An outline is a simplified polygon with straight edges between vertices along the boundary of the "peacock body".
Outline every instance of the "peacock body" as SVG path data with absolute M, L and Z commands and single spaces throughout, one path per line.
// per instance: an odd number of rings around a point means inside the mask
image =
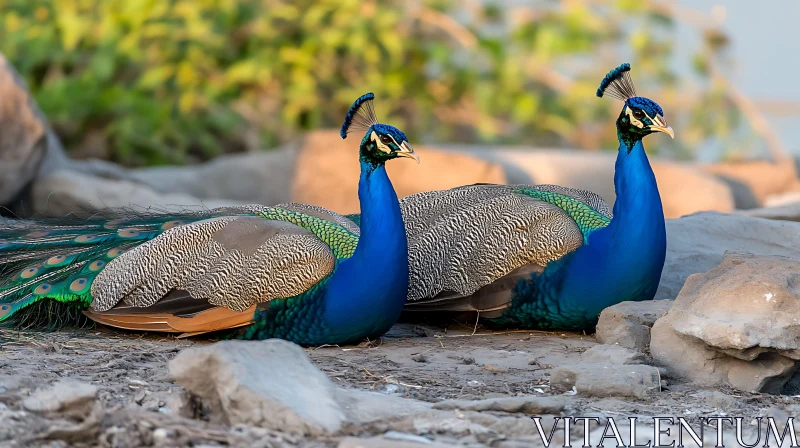
M 591 329 L 604 308 L 622 301 L 652 300 L 656 292 L 665 260 L 666 238 L 664 215 L 655 178 L 642 145 L 642 138 L 653 132 L 672 133 L 659 106 L 651 100 L 636 96 L 629 74 L 630 65 L 624 64 L 608 73 L 597 94 L 614 96 L 625 103 L 616 123 L 620 142 L 614 179 L 616 195 L 613 211 L 596 193 L 551 185 L 472 185 L 449 190 L 418 193 L 402 199 L 401 204 L 409 240 L 410 284 L 407 311 L 479 312 L 479 316 L 494 324 L 527 328 L 576 330 Z
M 196 213 L 168 214 L 120 214 L 116 219 L 8 221 L 0 224 L 0 322 L 18 326 L 74 324 L 83 318 L 122 329 L 179 333 L 186 336 L 224 330 L 229 336 L 248 339 L 283 338 L 303 345 L 344 344 L 380 336 L 396 322 L 405 301 L 408 287 L 407 241 L 398 200 L 383 164 L 396 157 L 417 157 L 401 130 L 377 123 L 372 106 L 373 94 L 364 95 L 355 102 L 342 127 L 342 137 L 359 128 L 366 131 L 360 146 L 361 171 L 359 185 L 362 225 L 358 226 L 342 216 L 320 207 L 301 204 L 231 207 Z

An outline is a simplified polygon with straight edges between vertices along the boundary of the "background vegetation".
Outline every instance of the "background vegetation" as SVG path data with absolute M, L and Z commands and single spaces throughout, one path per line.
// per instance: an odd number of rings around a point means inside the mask
M 691 156 L 691 148 L 711 138 L 725 138 L 734 151 L 743 140 L 739 130 L 740 108 L 715 70 L 723 60 L 726 37 L 712 27 L 704 29 L 705 41 L 692 57 L 696 75 L 691 79 L 678 79 L 672 69 L 674 20 L 681 20 L 680 12 L 649 0 L 543 1 L 524 7 L 509 7 L 507 2 L 437 0 L 0 0 L 0 49 L 26 79 L 45 113 L 74 155 L 102 157 L 131 165 L 182 163 L 205 159 L 221 153 L 261 149 L 281 143 L 308 129 L 338 126 L 352 99 L 367 91 L 376 92 L 379 116 L 405 130 L 414 141 L 517 143 L 588 148 L 615 148 L 613 127 L 608 123 L 620 110 L 617 101 L 595 99 L 594 92 L 604 72 L 626 59 L 634 64 L 634 75 L 640 92 L 659 100 L 671 123 L 680 122 L 683 147 L 669 147 L 679 155 Z

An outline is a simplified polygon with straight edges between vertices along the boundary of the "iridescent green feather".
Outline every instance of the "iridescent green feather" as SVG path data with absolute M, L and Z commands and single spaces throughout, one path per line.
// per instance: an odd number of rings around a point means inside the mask
M 84 309 L 92 302 L 90 288 L 93 280 L 106 264 L 124 251 L 153 238 L 167 229 L 179 224 L 172 216 L 163 215 L 158 218 L 144 219 L 138 216 L 129 220 L 122 219 L 106 220 L 51 220 L 15 221 L 0 227 L 0 322 L 6 321 L 13 324 L 31 320 L 29 314 L 42 315 L 41 311 L 30 305 L 53 301 Z M 29 313 L 19 313 L 26 309 Z
M 347 230 L 343 227 L 330 221 L 301 213 L 274 207 L 261 212 L 258 214 L 266 219 L 275 220 L 286 221 L 309 230 L 329 246 L 333 252 L 335 257 L 339 260 L 349 258 L 355 251 L 358 241 L 358 237 Z
M 517 189 L 515 192 L 542 200 L 557 206 L 566 212 L 575 222 L 583 234 L 584 238 L 584 243 L 588 243 L 588 237 L 594 231 L 605 227 L 610 223 L 610 219 L 581 201 L 570 196 L 549 191 L 544 190 L 522 189 Z

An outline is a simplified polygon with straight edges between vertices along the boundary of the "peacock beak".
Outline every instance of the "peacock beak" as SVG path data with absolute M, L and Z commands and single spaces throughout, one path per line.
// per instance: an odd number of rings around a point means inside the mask
M 673 129 L 669 126 L 668 125 L 666 126 L 651 126 L 650 129 L 654 131 L 662 132 L 667 134 L 672 138 L 674 139 L 674 133 Z
M 649 130 L 655 131 L 662 132 L 667 134 L 674 139 L 674 132 L 672 128 L 667 124 L 663 117 L 659 116 L 656 116 L 653 121 L 655 122 L 654 125 L 650 126 Z
M 397 153 L 399 157 L 406 157 L 414 159 L 419 165 L 420 159 L 411 146 L 407 141 L 403 141 L 400 147 L 400 152 Z

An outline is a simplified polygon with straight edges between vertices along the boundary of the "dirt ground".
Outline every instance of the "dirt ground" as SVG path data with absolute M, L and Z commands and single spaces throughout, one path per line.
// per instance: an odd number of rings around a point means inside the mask
M 239 446 L 336 446 L 341 437 L 348 435 L 368 436 L 384 433 L 388 426 L 350 427 L 344 434 L 326 439 L 309 440 L 258 429 L 216 427 L 198 418 L 188 418 L 175 410 L 186 404 L 185 393 L 168 377 L 167 362 L 184 348 L 211 342 L 203 339 L 181 340 L 170 337 L 119 332 L 103 328 L 48 333 L 24 331 L 0 331 L 0 446 L 107 446 L 120 447 L 150 445 Z M 381 340 L 350 347 L 320 347 L 307 349 L 308 356 L 338 384 L 431 402 L 454 398 L 471 399 L 520 395 L 557 395 L 565 392 L 550 390 L 549 375 L 554 366 L 578 363 L 582 352 L 598 343 L 593 336 L 572 333 L 521 331 L 491 331 L 487 329 L 459 326 L 449 328 L 409 324 L 399 324 Z M 676 416 L 725 415 L 718 403 L 711 403 L 695 388 L 665 376 L 662 391 L 647 401 L 624 398 L 575 398 L 583 415 L 667 415 Z M 57 419 L 22 410 L 21 401 L 35 390 L 67 376 L 99 387 L 99 418 L 89 427 L 59 431 Z M 797 398 L 743 393 L 730 390 L 720 390 L 735 399 L 735 415 L 749 417 L 763 415 L 771 407 L 789 404 Z

